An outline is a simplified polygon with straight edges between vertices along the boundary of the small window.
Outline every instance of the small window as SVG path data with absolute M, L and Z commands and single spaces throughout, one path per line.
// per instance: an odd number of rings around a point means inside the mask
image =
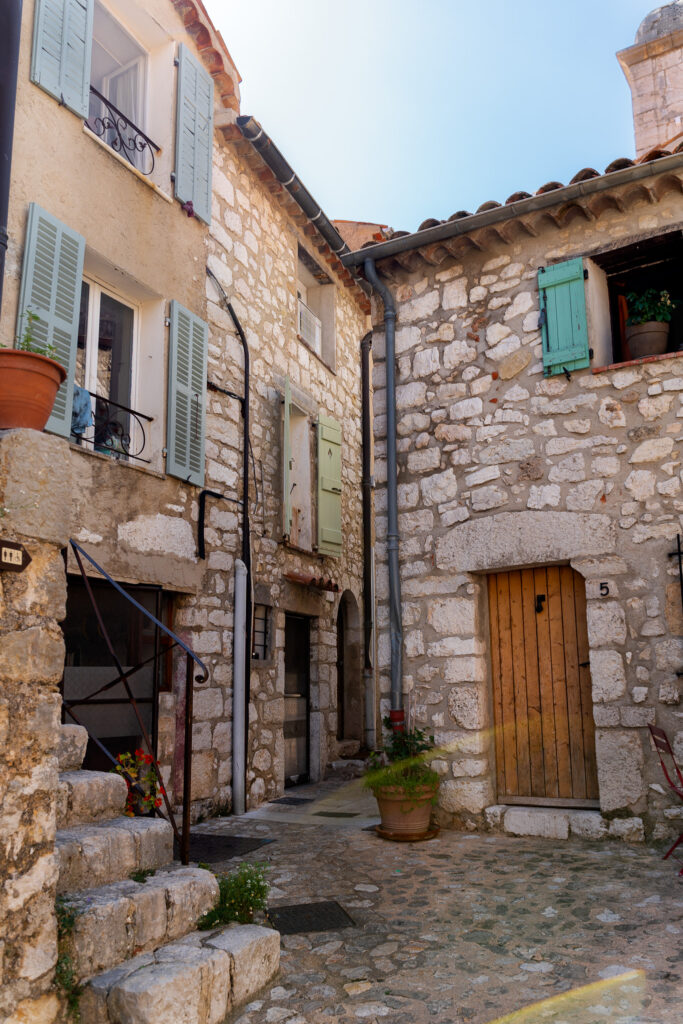
M 336 364 L 335 319 L 335 287 L 330 278 L 304 249 L 299 247 L 297 277 L 297 336 L 333 371 Z
M 255 604 L 254 609 L 252 647 L 252 658 L 255 660 L 265 661 L 269 656 L 271 607 L 261 604 Z

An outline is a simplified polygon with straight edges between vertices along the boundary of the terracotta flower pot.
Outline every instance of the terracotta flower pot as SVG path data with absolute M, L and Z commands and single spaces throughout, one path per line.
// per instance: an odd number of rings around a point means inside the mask
M 632 358 L 641 358 L 651 355 L 663 354 L 667 347 L 670 324 L 667 322 L 652 321 L 626 327 L 626 339 Z
M 378 805 L 382 824 L 378 828 L 378 833 L 384 838 L 400 841 L 415 841 L 432 837 L 435 833 L 430 827 L 431 811 L 438 787 L 438 783 L 421 786 L 409 794 L 400 786 L 388 786 L 378 787 L 374 792 Z
M 45 356 L 16 349 L 2 348 L 0 352 L 0 429 L 25 428 L 43 430 L 50 416 L 59 387 L 66 378 L 66 371 L 59 363 Z

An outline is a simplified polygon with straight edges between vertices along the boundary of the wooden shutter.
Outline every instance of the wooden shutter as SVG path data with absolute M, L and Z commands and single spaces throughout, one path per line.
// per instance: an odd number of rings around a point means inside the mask
M 342 488 L 341 477 L 341 453 L 342 443 L 341 426 L 334 420 L 320 413 L 318 421 L 318 553 L 339 558 L 342 548 L 341 495 Z
M 195 214 L 208 224 L 211 218 L 211 188 L 214 90 L 212 78 L 197 59 L 190 52 L 182 43 L 179 48 L 176 131 L 175 168 L 175 196 L 182 203 L 192 201 Z
M 206 388 L 208 338 L 208 324 L 173 300 L 170 305 L 170 322 L 168 392 L 167 443 L 166 472 L 198 486 L 204 485 Z
M 539 269 L 538 276 L 541 317 L 544 374 L 548 376 L 590 366 L 586 310 L 583 260 L 578 258 L 555 265 Z
M 291 463 L 292 459 L 291 446 L 291 389 L 289 377 L 285 377 L 284 392 L 283 429 L 282 456 L 283 482 L 283 535 L 288 539 L 291 533 L 293 517 L 291 495 Z
M 85 242 L 84 238 L 37 205 L 32 203 L 29 208 L 17 321 L 17 338 L 22 336 L 27 325 L 26 315 L 29 310 L 40 318 L 31 326 L 37 347 L 54 347 L 54 359 L 62 364 L 68 373 L 66 379 L 59 389 L 46 430 L 69 438 L 71 431 L 71 417 Z
M 36 0 L 32 51 L 31 80 L 82 118 L 88 117 L 94 0 Z

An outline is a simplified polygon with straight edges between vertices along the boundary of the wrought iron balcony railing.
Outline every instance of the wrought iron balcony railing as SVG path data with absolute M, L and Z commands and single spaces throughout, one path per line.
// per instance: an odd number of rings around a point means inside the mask
M 76 435 L 79 444 L 90 447 L 96 451 L 123 460 L 130 459 L 150 464 L 151 459 L 142 457 L 148 440 L 144 423 L 151 423 L 154 418 L 91 392 L 87 392 L 91 398 L 91 417 L 88 426 Z
M 155 164 L 155 155 L 161 149 L 121 111 L 91 84 L 90 88 L 92 112 L 84 124 L 116 152 L 127 159 L 129 163 L 142 173 L 149 176 L 153 171 Z

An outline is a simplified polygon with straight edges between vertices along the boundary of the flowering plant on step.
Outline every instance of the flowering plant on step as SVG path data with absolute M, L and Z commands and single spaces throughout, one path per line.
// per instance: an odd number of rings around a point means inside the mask
M 166 793 L 160 782 L 157 766 L 152 756 L 137 748 L 133 754 L 127 751 L 117 755 L 117 764 L 114 770 L 124 777 L 128 787 L 128 794 L 124 813 L 128 816 L 138 816 L 147 815 L 151 813 L 162 804 L 162 797 Z

